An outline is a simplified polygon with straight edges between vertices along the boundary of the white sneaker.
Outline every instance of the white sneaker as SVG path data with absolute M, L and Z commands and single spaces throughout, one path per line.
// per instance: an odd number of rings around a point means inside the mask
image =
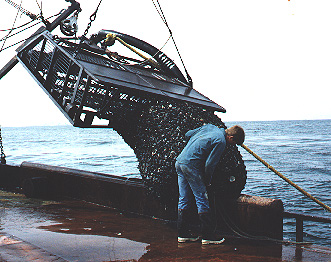
M 199 236 L 198 236 L 182 237 L 178 236 L 178 243 L 193 242 L 195 242 L 199 240 Z
M 203 244 L 201 245 L 214 244 L 221 244 L 226 240 L 223 238 L 221 239 L 202 239 L 201 243 Z

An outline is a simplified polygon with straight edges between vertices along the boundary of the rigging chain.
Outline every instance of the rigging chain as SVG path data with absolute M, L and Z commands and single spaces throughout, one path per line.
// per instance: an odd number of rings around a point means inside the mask
M 99 7 L 102 1 L 103 0 L 100 0 L 98 5 L 96 9 L 92 14 L 90 17 L 90 20 L 85 30 L 83 35 L 80 37 L 80 41 L 74 52 L 74 56 L 76 56 L 78 52 L 81 47 L 84 40 L 85 37 L 86 39 L 86 36 L 91 26 L 92 22 L 96 19 L 96 15 Z
M 5 160 L 6 155 L 4 153 L 2 141 L 1 130 L 1 125 L 0 127 L 0 147 L 1 155 L 1 159 L 0 163 L 2 164 L 6 164 L 6 158 Z
M 102 1 L 103 0 L 100 0 L 98 5 L 96 9 L 92 15 L 90 16 L 90 20 L 88 24 L 86 29 L 85 30 L 83 35 L 82 38 L 86 37 L 87 34 L 91 26 L 92 22 L 96 19 L 96 15 L 99 7 Z

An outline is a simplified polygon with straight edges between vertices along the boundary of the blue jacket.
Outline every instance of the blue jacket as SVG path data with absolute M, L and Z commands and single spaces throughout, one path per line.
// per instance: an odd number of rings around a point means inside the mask
M 226 134 L 224 128 L 219 128 L 211 124 L 207 124 L 193 130 L 188 131 L 185 135 L 186 139 L 189 139 L 188 143 L 177 158 L 177 162 L 183 164 L 188 164 L 193 166 L 199 169 L 204 168 L 206 177 L 211 177 L 213 173 L 216 166 L 220 160 L 220 158 L 226 146 Z

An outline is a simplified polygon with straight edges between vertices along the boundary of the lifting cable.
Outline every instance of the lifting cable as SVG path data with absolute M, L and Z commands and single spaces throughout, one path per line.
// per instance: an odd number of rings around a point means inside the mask
M 44 18 L 42 8 L 42 0 L 40 6 L 37 0 L 36 1 L 36 2 L 40 11 L 40 15 L 37 17 L 40 18 L 42 22 L 46 25 L 46 27 L 50 24 L 48 20 Z
M 191 87 L 193 86 L 193 83 L 191 78 L 186 68 L 183 60 L 180 54 L 179 50 L 177 46 L 171 30 L 168 24 L 164 14 L 162 10 L 161 6 L 158 0 L 156 0 L 158 7 L 156 5 L 154 1 L 155 0 L 152 0 L 153 4 L 155 7 L 162 20 L 168 29 L 170 36 L 173 41 L 175 47 L 180 59 L 185 71 L 187 78 L 188 81 Z
M 25 41 L 34 37 L 36 35 L 33 35 L 25 39 L 23 39 L 13 44 L 1 49 L 0 52 L 1 52 L 16 45 L 21 43 Z
M 246 146 L 243 144 L 240 146 L 243 147 L 246 151 L 252 155 L 264 165 L 292 186 L 305 195 L 328 211 L 331 212 L 331 208 L 304 190 L 296 184 L 289 179 L 283 175 L 261 158 L 257 155 L 251 150 Z
M 10 35 L 8 35 L 0 39 L 0 43 L 2 41 L 6 41 L 7 39 L 16 35 L 36 25 L 42 22 L 40 21 L 36 22 L 36 23 L 29 26 L 21 30 Z M 30 21 L 29 23 L 25 24 L 26 25 L 34 21 Z
M 24 24 L 13 28 L 5 29 L 0 29 L 0 32 L 3 32 L 13 30 L 11 31 L 16 30 L 25 26 L 33 22 L 33 21 L 34 20 L 30 21 Z
M 18 15 L 20 11 L 22 12 L 21 8 L 22 2 L 24 0 L 21 0 L 20 5 L 16 7 L 15 5 L 16 9 L 17 7 L 17 11 L 12 27 L 13 28 L 14 28 L 16 21 L 18 17 Z M 3 51 L 5 43 L 8 38 L 13 30 L 12 28 L 8 33 L 4 38 L 4 40 L 2 45 L 0 49 L 0 52 Z M 9 0 L 6 0 L 7 2 L 11 4 L 14 4 L 17 5 Z
M 8 38 L 11 37 L 30 28 L 41 23 L 41 21 L 38 22 L 15 33 L 0 39 L 0 43 L 1 41 L 5 41 L 7 37 Z M 28 37 L 11 45 L 1 49 L 0 52 L 5 50 L 16 45 L 29 39 L 35 36 L 34 33 L 33 35 Z M 54 15 L 47 18 L 45 19 L 47 20 L 54 17 L 61 15 L 65 10 L 64 9 L 59 12 L 59 13 Z M 34 22 L 32 21 L 31 21 L 27 23 L 22 25 L 15 28 L 13 28 L 13 30 L 26 26 L 27 25 L 30 23 Z M 4 30 L 0 30 L 1 31 L 7 31 L 12 30 L 12 29 L 6 29 Z
M 19 10 L 17 11 L 23 13 L 30 17 L 32 20 L 22 25 L 15 27 L 14 26 L 15 23 L 18 15 L 18 12 L 17 14 L 13 25 L 12 28 L 8 29 L 0 29 L 0 33 L 1 32 L 9 31 L 9 33 L 4 37 L 0 39 L 0 42 L 4 41 L 0 50 L 0 52 L 27 40 L 33 36 L 27 37 L 29 38 L 24 39 L 4 48 L 5 43 L 7 39 L 24 31 L 32 27 L 41 23 L 42 21 L 45 25 L 49 24 L 48 19 L 61 15 L 65 10 L 63 9 L 57 14 L 51 16 L 45 19 L 43 16 L 42 9 L 42 1 L 40 6 L 37 0 L 36 1 L 36 2 L 40 11 L 40 15 L 35 15 L 32 13 L 21 7 L 22 3 L 22 0 L 21 1 L 20 5 L 15 4 L 15 3 L 10 0 L 4 0 Z M 11 35 L 12 31 L 22 28 L 23 28 L 24 26 L 25 28 Z M 39 19 L 41 20 L 27 27 L 25 27 L 36 20 L 40 20 Z
M 28 16 L 33 20 L 35 20 L 39 17 L 34 14 L 21 7 L 22 2 L 22 0 L 20 5 L 18 5 L 12 1 L 10 0 L 5 0 L 6 2 L 15 7 L 19 11 Z
M 2 164 L 6 164 L 6 156 L 3 149 L 2 139 L 1 132 L 1 125 L 0 127 L 0 155 L 1 153 L 0 158 L 0 163 Z

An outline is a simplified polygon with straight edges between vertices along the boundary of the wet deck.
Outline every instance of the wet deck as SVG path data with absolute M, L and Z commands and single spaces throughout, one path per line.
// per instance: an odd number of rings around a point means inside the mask
M 0 191 L 0 261 L 139 261 L 287 261 L 331 261 L 331 249 L 312 245 L 302 246 L 254 243 L 250 243 L 230 238 L 221 246 L 203 246 L 199 243 L 183 244 L 177 244 L 176 230 L 174 226 L 167 224 L 163 221 L 142 217 L 135 217 L 124 214 L 112 209 L 80 201 L 45 201 L 34 199 L 28 199 L 23 195 Z

